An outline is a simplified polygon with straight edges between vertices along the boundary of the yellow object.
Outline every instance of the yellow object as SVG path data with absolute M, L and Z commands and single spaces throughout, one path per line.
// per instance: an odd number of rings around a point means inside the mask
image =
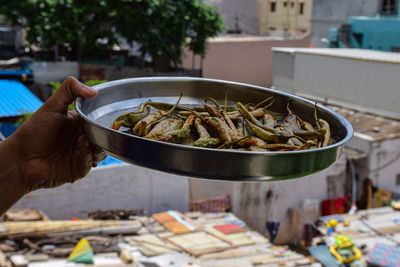
M 326 227 L 331 228 L 329 227 L 334 227 L 336 228 L 338 224 L 338 221 L 334 219 L 329 220 L 326 224 Z
M 345 235 L 338 235 L 335 240 L 336 244 L 331 246 L 329 249 L 332 254 L 341 262 L 346 263 L 350 263 L 360 258 L 361 258 L 362 254 L 361 251 L 356 248 L 349 237 Z M 354 256 L 349 258 L 344 258 L 339 254 L 337 250 L 338 248 L 352 250 Z
M 346 220 L 343 221 L 343 225 L 346 227 L 348 227 L 350 225 L 350 221 L 346 219 Z
M 392 201 L 391 204 L 392 208 L 396 210 L 400 210 L 400 201 Z
M 372 206 L 373 204 L 373 208 L 383 207 L 389 205 L 389 203 L 392 198 L 392 192 L 388 191 L 389 190 L 378 189 L 374 194 L 373 201 Z
M 69 262 L 82 263 L 92 264 L 93 262 L 93 251 L 89 243 L 86 238 L 82 238 L 78 243 L 74 249 L 69 256 L 68 259 Z

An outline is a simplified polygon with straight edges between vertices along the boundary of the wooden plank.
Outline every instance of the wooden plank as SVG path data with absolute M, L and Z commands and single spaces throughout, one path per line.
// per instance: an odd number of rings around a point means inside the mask
M 44 221 L 22 222 L 5 222 L 2 224 L 0 224 L 0 238 L 13 237 L 13 238 L 26 237 L 40 236 L 63 232 L 84 230 L 89 229 L 96 228 L 100 228 L 106 231 L 108 227 L 123 227 L 136 226 L 134 227 L 141 225 L 136 221 L 93 221 L 89 220 L 71 221 L 66 221 Z
M 146 243 L 155 246 L 161 247 L 166 249 L 180 251 L 181 249 L 170 243 L 165 239 L 158 235 L 150 234 L 146 234 L 148 235 L 142 235 L 135 237 L 133 237 L 134 240 L 139 243 Z
M 27 267 L 28 263 L 29 263 L 27 259 L 22 255 L 14 255 L 10 257 L 10 261 L 11 261 L 14 267 Z
M 3 220 L 6 221 L 48 221 L 49 219 L 42 211 L 34 209 L 11 209 L 6 212 L 3 216 Z
M 208 253 L 222 251 L 232 247 L 230 244 L 220 239 L 205 232 L 196 232 L 194 233 L 184 234 L 176 236 L 170 237 L 169 236 L 168 241 L 182 248 L 190 254 L 195 256 L 199 256 Z
M 302 261 L 303 264 L 311 263 L 310 262 L 307 258 L 302 255 L 297 255 L 299 256 L 287 257 L 288 258 L 279 257 L 263 256 L 253 257 L 251 261 L 253 265 L 268 264 L 274 264 L 279 263 L 279 264 L 283 263 L 283 265 L 289 262 L 293 262 Z
M 1 267 L 5 267 L 7 264 L 7 258 L 5 254 L 0 250 L 0 265 Z
M 245 257 L 259 255 L 263 254 L 264 255 L 268 253 L 263 250 L 260 250 L 258 246 L 254 245 L 250 246 L 246 246 L 237 248 L 228 249 L 222 252 L 214 253 L 210 253 L 202 255 L 199 259 L 202 260 L 221 259 L 232 258 Z
M 164 213 L 153 214 L 153 216 L 152 217 L 164 226 L 170 231 L 177 234 L 186 233 L 191 232 L 191 230 L 183 224 L 178 221 L 171 215 L 167 212 L 162 212 Z

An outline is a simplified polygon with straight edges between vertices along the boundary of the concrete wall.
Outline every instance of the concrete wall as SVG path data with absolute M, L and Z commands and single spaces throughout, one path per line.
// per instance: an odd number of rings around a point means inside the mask
M 337 0 L 315 0 L 313 3 L 312 17 L 311 22 L 311 43 L 316 47 L 327 47 L 326 43 L 321 42 L 321 38 L 327 38 L 329 29 L 333 27 L 337 28 L 346 23 L 349 16 L 373 16 L 377 14 L 381 0 Z
M 345 146 L 355 149 L 364 153 L 369 156 L 367 158 L 360 160 L 354 162 L 357 174 L 358 174 L 360 183 L 357 188 L 358 192 L 357 196 L 361 198 L 362 188 L 362 183 L 365 178 L 371 179 L 373 185 L 379 188 L 398 193 L 400 193 L 400 167 L 400 138 L 390 139 L 378 142 L 370 141 L 364 136 L 356 133 L 350 142 Z
M 294 39 L 273 39 L 265 37 L 221 37 L 210 40 L 208 45 L 208 49 L 206 57 L 203 61 L 203 77 L 228 80 L 253 84 L 268 87 L 272 85 L 273 71 L 273 64 L 271 48 L 276 46 L 289 47 L 308 47 L 309 43 L 309 36 L 307 35 L 302 38 Z M 193 58 L 191 52 L 186 51 L 183 60 L 183 67 L 188 68 L 192 68 Z M 199 69 L 201 61 L 199 57 L 195 57 L 195 68 Z
M 252 228 L 262 233 L 266 233 L 265 226 L 267 220 L 275 220 L 280 221 L 279 233 L 277 237 L 276 242 L 281 244 L 286 243 L 296 243 L 300 241 L 305 221 L 295 209 L 296 205 L 303 210 L 312 221 L 316 220 L 319 216 L 319 207 L 318 203 L 323 199 L 343 196 L 345 193 L 346 169 L 346 162 L 343 156 L 334 165 L 323 171 L 303 178 L 279 182 L 251 183 L 241 183 L 237 182 L 233 183 L 190 179 L 190 197 L 193 200 L 226 194 L 231 196 L 232 206 L 233 211 L 238 217 L 242 219 Z M 284 187 L 291 199 L 289 199 L 281 187 Z M 313 203 L 310 208 L 309 202 Z
M 345 146 L 361 152 L 368 156 L 354 162 L 359 180 L 357 188 L 357 196 L 360 197 L 362 192 L 362 183 L 365 178 L 370 178 L 374 186 L 395 192 L 400 193 L 400 141 L 395 130 L 400 116 L 400 109 L 396 102 L 400 97 L 397 85 L 400 83 L 400 57 L 395 53 L 386 53 L 363 50 L 344 49 L 340 50 L 328 49 L 303 49 L 304 54 L 294 49 L 278 49 L 274 55 L 274 87 L 286 91 L 311 98 L 323 102 L 337 104 L 351 109 L 365 111 L 369 114 L 377 114 L 368 121 L 364 120 L 360 122 L 354 121 L 355 133 L 353 138 Z M 383 120 L 379 115 L 395 118 L 392 120 L 388 119 L 386 124 L 391 132 L 387 133 L 382 131 L 379 139 L 374 139 L 364 131 L 370 131 L 374 124 Z M 343 57 L 346 51 L 354 54 L 355 58 Z M 385 61 L 385 57 L 391 59 L 394 61 Z M 335 57 L 335 51 L 340 52 Z M 363 130 L 358 131 L 358 126 Z M 329 54 L 324 54 L 325 50 Z
M 224 22 L 227 27 L 227 30 L 234 30 L 238 27 L 243 34 L 259 34 L 258 15 L 258 1 L 254 0 L 206 0 L 205 2 L 219 8 L 220 13 L 224 18 Z
M 122 164 L 95 168 L 89 173 L 87 177 L 72 184 L 67 184 L 55 189 L 39 190 L 32 193 L 26 196 L 17 203 L 13 208 L 35 208 L 43 210 L 52 219 L 68 219 L 73 216 L 78 217 L 83 217 L 83 212 L 88 211 L 114 209 L 144 209 L 150 214 L 171 209 L 182 211 L 187 211 L 189 198 L 189 183 L 187 178 L 153 171 L 144 168 Z
M 389 53 L 364 50 L 317 49 L 313 50 L 281 49 L 277 49 L 274 58 L 274 85 L 276 88 L 310 97 L 330 103 L 336 103 L 356 109 L 394 118 L 400 119 L 400 107 L 397 100 L 400 99 L 400 92 L 397 87 L 400 82 L 400 58 L 397 53 Z M 344 56 L 344 52 L 354 53 L 354 57 Z M 385 58 L 394 60 L 385 60 Z
M 77 62 L 72 62 L 67 61 L 63 62 L 44 62 L 33 62 L 32 67 L 35 83 L 46 84 L 52 81 L 63 81 L 66 77 L 70 76 L 79 77 L 79 66 Z
M 372 181 L 375 186 L 388 190 L 395 192 L 400 193 L 400 184 L 397 177 L 400 177 L 400 139 L 399 138 L 395 139 L 391 139 L 381 142 L 374 142 L 372 145 L 373 150 L 369 157 L 369 177 Z

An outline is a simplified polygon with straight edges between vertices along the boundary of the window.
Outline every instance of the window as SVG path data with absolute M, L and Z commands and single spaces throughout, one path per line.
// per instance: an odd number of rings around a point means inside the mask
M 363 42 L 363 34 L 361 33 L 352 33 L 353 36 L 355 41 L 356 41 L 360 48 L 361 46 L 362 48 Z
M 397 1 L 395 0 L 382 0 L 381 11 L 381 15 L 397 15 Z
M 391 47 L 391 51 L 393 52 L 400 53 L 400 47 Z M 400 184 L 400 175 L 398 175 L 398 180 L 399 178 L 398 182 L 399 180 L 399 186 Z
M 270 5 L 270 12 L 275 12 L 276 10 L 276 2 L 271 2 Z
M 284 3 L 283 1 L 283 6 L 286 7 L 287 7 L 288 2 L 286 0 Z
M 291 2 L 291 8 L 293 8 L 295 4 L 294 2 Z
M 305 3 L 300 3 L 299 8 L 299 13 L 300 15 L 304 14 L 304 7 Z

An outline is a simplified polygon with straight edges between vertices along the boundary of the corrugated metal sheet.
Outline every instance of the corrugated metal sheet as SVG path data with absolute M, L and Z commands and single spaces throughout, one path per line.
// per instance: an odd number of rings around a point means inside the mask
M 34 94 L 21 83 L 17 81 L 7 80 L 0 80 L 0 118 L 9 117 L 19 116 L 24 114 L 28 112 L 34 112 L 44 103 L 37 98 Z

